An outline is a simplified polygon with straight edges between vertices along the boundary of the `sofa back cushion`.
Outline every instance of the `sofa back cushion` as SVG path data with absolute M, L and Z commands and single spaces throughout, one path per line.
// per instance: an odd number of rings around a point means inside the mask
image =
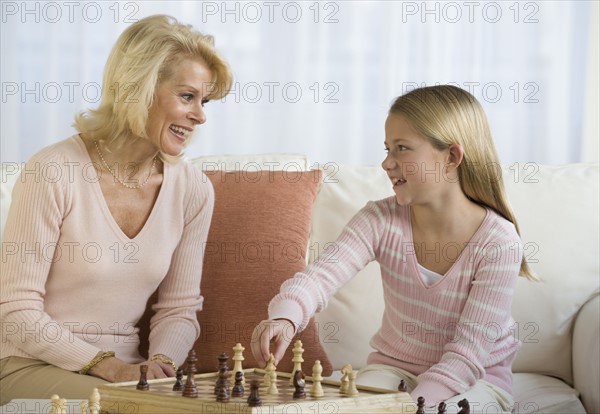
M 524 343 L 513 364 L 513 371 L 546 374 L 560 378 L 572 385 L 572 351 L 571 341 L 574 319 L 581 306 L 591 297 L 598 294 L 600 288 L 599 271 L 599 169 L 597 164 L 576 164 L 560 166 L 544 166 L 534 163 L 516 164 L 504 170 L 504 179 L 508 195 L 519 224 L 526 257 L 532 268 L 541 278 L 541 282 L 531 282 L 523 278 L 519 278 L 513 302 L 513 315 L 516 321 L 515 335 Z
M 571 334 L 574 318 L 583 303 L 599 291 L 598 165 L 577 164 L 558 167 L 544 166 L 531 163 L 497 169 L 505 181 L 509 200 L 516 214 L 525 248 L 525 254 L 533 268 L 542 278 L 542 282 L 532 282 L 519 277 L 513 302 L 513 315 L 515 319 L 515 335 L 524 343 L 513 365 L 514 372 L 528 372 L 552 375 L 571 383 Z M 317 316 L 322 343 L 336 370 L 347 362 L 358 368 L 363 367 L 371 350 L 369 340 L 380 326 L 383 307 L 383 295 L 378 264 L 372 263 L 331 298 L 327 308 Z M 348 220 L 369 200 L 377 200 L 394 194 L 385 173 L 380 167 L 359 167 L 344 165 L 337 165 L 324 172 L 323 185 L 315 204 L 310 249 L 312 259 L 337 237 Z

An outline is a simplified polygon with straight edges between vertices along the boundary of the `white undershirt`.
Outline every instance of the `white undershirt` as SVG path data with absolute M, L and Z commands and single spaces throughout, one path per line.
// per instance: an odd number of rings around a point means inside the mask
M 430 286 L 434 284 L 443 278 L 443 275 L 441 275 L 422 266 L 422 265 L 418 264 L 418 268 L 422 279 L 427 286 Z

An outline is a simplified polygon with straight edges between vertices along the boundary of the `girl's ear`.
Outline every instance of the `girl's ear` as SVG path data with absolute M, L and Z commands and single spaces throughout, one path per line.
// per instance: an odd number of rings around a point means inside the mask
M 462 163 L 464 156 L 464 151 L 462 147 L 458 144 L 452 144 L 447 148 L 448 153 L 447 160 L 447 166 L 456 169 Z

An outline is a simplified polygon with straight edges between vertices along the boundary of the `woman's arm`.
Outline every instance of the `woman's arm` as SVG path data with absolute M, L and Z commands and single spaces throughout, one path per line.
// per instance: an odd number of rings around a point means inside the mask
M 200 285 L 203 265 L 204 251 L 211 221 L 214 203 L 214 191 L 209 179 L 200 171 L 189 165 L 188 174 L 189 195 L 185 209 L 184 226 L 181 239 L 173 254 L 169 270 L 159 289 L 158 301 L 153 307 L 155 314 L 150 321 L 149 352 L 150 357 L 157 354 L 162 354 L 171 358 L 179 365 L 183 363 L 189 351 L 199 335 L 200 329 L 196 314 L 202 308 L 202 298 L 200 292 Z
M 39 359 L 67 370 L 78 371 L 94 358 L 100 349 L 77 338 L 69 329 L 50 317 L 44 310 L 45 286 L 52 263 L 63 219 L 69 208 L 70 192 L 67 160 L 55 150 L 47 149 L 37 154 L 27 163 L 15 185 L 2 243 L 2 276 L 0 280 L 0 314 L 3 341 L 7 341 L 27 356 Z M 50 171 L 59 173 L 51 175 Z

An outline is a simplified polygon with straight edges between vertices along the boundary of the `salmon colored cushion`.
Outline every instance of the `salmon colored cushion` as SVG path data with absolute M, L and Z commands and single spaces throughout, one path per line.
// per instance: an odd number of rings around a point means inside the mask
M 198 360 L 197 364 L 198 372 L 216 372 L 218 364 L 217 357 L 224 351 L 230 358 L 229 369 L 233 367 L 233 348 L 238 342 L 245 346 L 243 368 L 259 367 L 251 352 L 250 343 L 255 326 L 262 320 L 267 318 L 268 303 L 278 293 L 281 283 L 305 267 L 313 204 L 320 186 L 321 170 L 300 172 L 272 171 L 237 171 L 233 172 L 205 171 L 213 185 L 215 193 L 215 204 L 206 246 L 200 294 L 204 297 L 203 310 L 197 315 L 201 328 L 200 336 L 194 346 Z M 332 366 L 320 342 L 316 323 L 312 319 L 307 328 L 295 337 L 290 347 L 277 366 L 279 372 L 292 372 L 292 347 L 296 339 L 302 340 L 304 350 L 302 367 L 307 375 L 312 375 L 312 366 L 317 359 L 321 361 L 324 377 L 332 374 Z

